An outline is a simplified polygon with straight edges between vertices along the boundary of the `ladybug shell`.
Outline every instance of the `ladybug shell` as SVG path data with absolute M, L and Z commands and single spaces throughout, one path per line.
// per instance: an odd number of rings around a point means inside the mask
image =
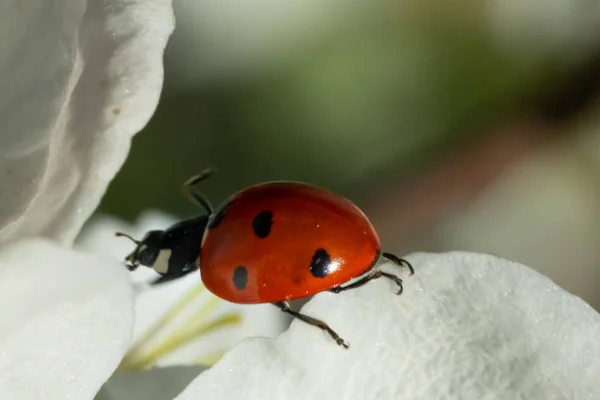
M 225 300 L 235 303 L 259 303 L 276 302 L 309 296 L 342 284 L 365 273 L 375 265 L 380 255 L 380 242 L 375 230 L 362 211 L 350 201 L 316 186 L 293 182 L 272 182 L 251 187 L 235 194 L 211 215 L 202 242 L 200 256 L 201 276 L 205 285 L 211 292 Z

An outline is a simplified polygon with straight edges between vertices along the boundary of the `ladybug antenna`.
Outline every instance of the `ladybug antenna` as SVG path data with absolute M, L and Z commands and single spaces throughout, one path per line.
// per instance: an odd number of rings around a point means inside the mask
M 117 232 L 116 231 L 115 236 L 120 237 L 125 237 L 129 239 L 135 243 L 136 245 L 140 245 L 141 242 L 135 239 L 129 235 L 121 232 Z

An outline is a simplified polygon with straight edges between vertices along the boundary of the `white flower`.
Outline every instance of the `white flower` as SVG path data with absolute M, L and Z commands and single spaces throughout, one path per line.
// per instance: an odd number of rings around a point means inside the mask
M 316 296 L 302 309 L 304 313 L 324 320 L 351 344 L 345 351 L 321 331 L 296 320 L 287 332 L 275 339 L 248 340 L 235 347 L 210 369 L 205 371 L 183 391 L 177 400 L 199 399 L 213 400 L 288 399 L 445 399 L 449 400 L 512 399 L 546 400 L 551 399 L 596 400 L 600 397 L 600 315 L 580 299 L 562 290 L 545 277 L 525 266 L 489 256 L 470 253 L 450 253 L 439 255 L 418 254 L 407 257 L 415 268 L 415 275 L 405 279 L 405 291 L 398 297 L 393 294 L 393 283 L 382 279 L 340 294 L 324 293 Z
M 275 337 L 286 328 L 288 319 L 282 312 L 271 304 L 251 305 L 237 305 L 221 300 L 206 290 L 201 281 L 200 273 L 192 273 L 184 278 L 141 291 L 136 297 L 135 308 L 136 317 L 133 346 L 123 360 L 121 370 L 137 371 L 153 367 L 200 364 L 209 365 L 218 359 L 222 353 L 246 337 Z M 120 220 L 105 216 L 94 219 L 84 230 L 78 241 L 79 247 L 121 258 L 130 253 L 133 245 L 130 241 L 115 236 L 115 232 L 122 231 L 140 239 L 148 230 L 167 228 L 178 221 L 175 217 L 156 211 L 150 211 L 141 215 L 134 227 Z M 130 274 L 135 284 L 142 284 L 158 277 L 152 269 L 142 267 Z
M 157 315 L 185 285 L 200 285 L 197 275 L 142 295 L 135 309 L 130 275 L 117 258 L 76 251 L 70 245 L 96 207 L 107 186 L 126 158 L 131 137 L 145 125 L 156 106 L 162 83 L 162 53 L 173 27 L 170 0 L 54 0 L 0 2 L 1 26 L 0 68 L 3 80 L 0 96 L 0 185 L 0 383 L 0 399 L 91 399 L 116 368 L 132 360 L 135 368 L 178 363 L 188 351 L 192 363 L 218 345 L 228 346 L 250 330 L 230 331 L 231 337 L 197 342 L 167 356 L 133 352 L 133 357 L 123 360 L 135 331 L 138 338 L 149 326 L 134 326 L 134 313 Z M 258 338 L 242 341 L 186 389 L 179 399 L 286 398 L 445 398 L 449 399 L 520 398 L 568 398 L 583 400 L 600 398 L 600 341 L 600 318 L 594 310 L 528 268 L 491 257 L 464 253 L 410 258 L 417 270 L 415 277 L 407 278 L 403 295 L 395 297 L 390 282 L 380 280 L 343 294 L 319 293 L 301 312 L 324 319 L 352 345 L 346 351 L 317 329 L 296 320 L 289 331 L 275 338 Z M 191 319 L 191 330 L 177 330 L 195 337 L 203 328 L 204 314 Z M 235 322 L 238 316 L 223 308 L 218 315 Z M 107 254 L 128 243 L 106 245 Z M 250 315 L 248 322 L 262 324 L 262 318 Z M 253 309 L 276 313 L 269 305 Z M 179 342 L 186 336 L 171 332 Z
M 118 365 L 129 344 L 133 323 L 133 296 L 127 273 L 117 259 L 76 252 L 69 247 L 85 221 L 95 209 L 107 186 L 126 158 L 132 136 L 146 124 L 155 109 L 162 85 L 162 54 L 173 27 L 171 0 L 105 0 L 93 1 L 71 0 L 28 0 L 24 1 L 0 1 L 0 33 L 3 44 L 0 48 L 0 69 L 2 80 L 0 95 L 0 244 L 0 399 L 90 399 Z

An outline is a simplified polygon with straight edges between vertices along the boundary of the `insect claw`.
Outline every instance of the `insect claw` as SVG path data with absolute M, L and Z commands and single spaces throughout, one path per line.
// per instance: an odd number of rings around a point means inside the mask
M 413 276 L 414 274 L 414 269 L 410 263 L 407 260 L 401 259 L 401 265 L 402 265 L 409 269 L 410 273 L 409 276 Z

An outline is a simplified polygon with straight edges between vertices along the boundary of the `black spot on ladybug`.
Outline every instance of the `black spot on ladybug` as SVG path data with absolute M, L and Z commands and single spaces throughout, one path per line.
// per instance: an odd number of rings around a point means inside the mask
M 261 239 L 266 238 L 270 234 L 273 223 L 272 219 L 273 213 L 268 210 L 264 210 L 257 214 L 254 219 L 252 223 L 252 228 L 254 233 L 257 237 Z
M 323 278 L 327 276 L 330 272 L 331 261 L 331 257 L 325 249 L 318 249 L 314 254 L 309 268 L 313 276 L 319 278 Z
M 234 270 L 233 277 L 233 281 L 234 285 L 238 290 L 242 290 L 246 287 L 248 279 L 248 272 L 245 266 L 239 266 Z
M 228 204 L 229 203 L 225 203 L 216 210 L 215 211 L 210 217 L 207 226 L 208 229 L 215 229 L 222 221 L 226 215 L 226 212 Z

